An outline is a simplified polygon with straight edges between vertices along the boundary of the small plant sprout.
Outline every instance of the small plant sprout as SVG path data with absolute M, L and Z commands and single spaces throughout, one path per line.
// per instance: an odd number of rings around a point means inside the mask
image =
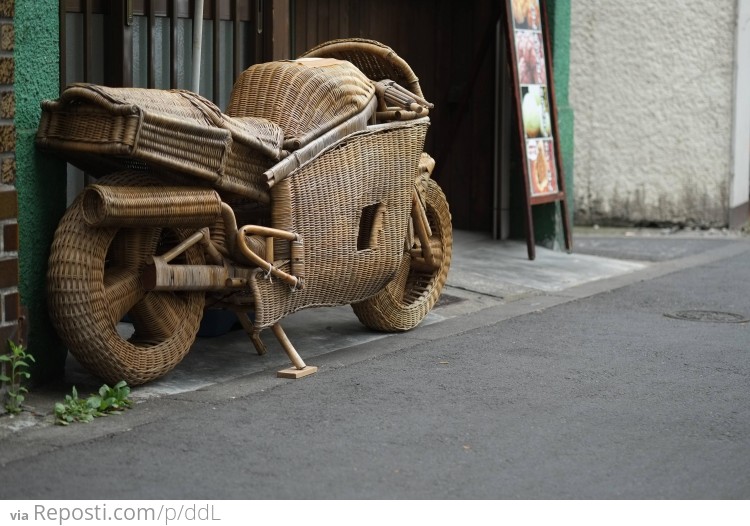
M 94 417 L 94 413 L 93 408 L 89 406 L 86 400 L 78 397 L 77 389 L 73 385 L 71 394 L 66 395 L 63 403 L 59 402 L 55 404 L 55 411 L 56 423 L 63 425 L 68 425 L 73 422 L 90 422 Z
M 119 412 L 129 408 L 133 404 L 129 398 L 130 390 L 125 381 L 121 381 L 111 388 L 105 384 L 99 390 L 97 395 L 91 395 L 88 400 L 90 404 L 98 408 L 98 412 L 105 413 Z
M 30 377 L 28 370 L 30 362 L 35 362 L 34 358 L 31 354 L 27 353 L 23 345 L 18 345 L 11 340 L 7 340 L 10 353 L 6 354 L 0 355 L 0 362 L 3 366 L 3 370 L 0 373 L 0 382 L 7 387 L 5 406 L 6 410 L 12 414 L 19 414 L 22 410 L 22 404 L 25 399 L 25 394 L 29 391 L 21 385 L 24 380 L 28 380 Z
M 90 422 L 95 418 L 121 412 L 131 407 L 132 402 L 129 398 L 130 390 L 125 381 L 120 381 L 114 387 L 110 387 L 105 384 L 98 390 L 98 394 L 93 394 L 84 399 L 79 398 L 75 385 L 71 393 L 65 396 L 64 402 L 55 403 L 55 420 L 58 425 L 68 425 L 74 422 Z

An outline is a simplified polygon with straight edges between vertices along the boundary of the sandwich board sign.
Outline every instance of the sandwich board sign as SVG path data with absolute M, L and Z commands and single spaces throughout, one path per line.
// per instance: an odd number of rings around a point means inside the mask
M 571 251 L 572 243 L 564 184 L 564 177 L 560 150 L 558 122 L 551 63 L 551 52 L 545 0 L 506 0 L 504 15 L 508 40 L 509 60 L 521 149 L 522 168 L 526 198 L 525 222 L 528 254 L 529 259 L 535 259 L 535 251 L 532 206 L 560 201 L 566 249 Z

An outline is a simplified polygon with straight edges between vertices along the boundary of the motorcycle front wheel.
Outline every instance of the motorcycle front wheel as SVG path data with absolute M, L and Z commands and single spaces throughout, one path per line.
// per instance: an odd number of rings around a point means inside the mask
M 375 296 L 351 306 L 361 322 L 370 329 L 387 332 L 402 332 L 413 328 L 419 324 L 434 306 L 438 299 L 446 282 L 452 255 L 452 230 L 450 213 L 447 201 L 438 183 L 428 178 L 424 180 L 425 187 L 425 210 L 432 233 L 431 245 L 438 248 L 437 252 L 440 256 L 436 267 L 431 269 L 416 264 L 408 253 L 405 254 L 395 278 Z
M 139 279 L 148 256 L 162 253 L 192 233 L 178 228 L 93 228 L 86 225 L 83 216 L 83 201 L 80 195 L 68 209 L 59 223 L 51 249 L 47 279 L 50 315 L 59 335 L 71 352 L 84 367 L 105 381 L 115 383 L 124 380 L 130 385 L 139 385 L 163 376 L 181 361 L 192 345 L 199 327 L 205 299 L 203 292 L 165 292 L 145 291 Z M 157 184 L 139 173 L 121 172 L 98 179 L 97 184 L 140 186 Z M 194 245 L 180 257 L 183 263 L 198 265 L 204 262 L 203 253 Z M 132 323 L 132 329 L 121 321 L 125 318 Z

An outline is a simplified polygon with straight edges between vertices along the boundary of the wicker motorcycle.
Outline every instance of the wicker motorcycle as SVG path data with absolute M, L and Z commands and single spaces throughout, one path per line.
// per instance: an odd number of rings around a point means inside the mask
M 56 101 L 44 101 L 37 146 L 60 155 L 96 178 L 69 207 L 57 228 L 49 259 L 48 288 L 50 315 L 60 336 L 80 363 L 106 381 L 141 384 L 165 375 L 179 363 L 192 346 L 206 307 L 233 310 L 260 355 L 267 351 L 259 333 L 269 327 L 294 365 L 278 375 L 295 378 L 315 372 L 297 353 L 278 322 L 302 308 L 351 304 L 362 324 L 379 331 L 405 331 L 418 325 L 436 303 L 447 278 L 452 252 L 451 218 L 443 192 L 430 177 L 435 162 L 423 151 L 430 107 L 411 68 L 388 47 L 373 41 L 355 39 L 326 42 L 297 59 L 250 66 L 235 82 L 225 114 L 209 101 L 189 91 L 106 87 L 87 84 L 71 85 Z M 134 326 L 132 334 L 125 337 L 118 329 L 125 318 Z

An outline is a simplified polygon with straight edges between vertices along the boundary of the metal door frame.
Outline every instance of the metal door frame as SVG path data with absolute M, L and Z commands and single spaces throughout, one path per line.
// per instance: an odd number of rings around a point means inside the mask
M 177 88 L 177 53 L 181 53 L 176 44 L 178 19 L 193 19 L 194 0 L 60 0 L 59 18 L 60 36 L 60 89 L 75 81 L 91 82 L 93 69 L 92 50 L 97 43 L 93 30 L 93 15 L 104 15 L 104 83 L 111 86 L 128 87 L 133 86 L 133 17 L 142 16 L 147 17 L 148 39 L 147 62 L 147 87 L 153 88 L 155 75 L 154 67 L 156 54 L 153 35 L 156 21 L 160 18 L 170 18 L 170 88 Z M 276 26 L 283 31 L 283 24 L 274 26 L 273 10 L 283 12 L 284 3 L 277 0 L 205 0 L 203 19 L 229 21 L 233 24 L 232 65 L 232 79 L 236 78 L 242 70 L 254 63 L 272 60 L 274 47 L 273 31 Z M 83 50 L 83 79 L 67 79 L 67 17 L 68 13 L 80 13 L 83 17 L 84 39 Z M 228 50 L 222 49 L 219 30 L 213 32 L 213 52 L 211 73 L 215 93 L 219 92 L 221 56 Z M 253 38 L 239 38 L 241 23 L 248 23 L 253 30 L 245 32 Z M 250 63 L 241 63 L 243 47 Z

